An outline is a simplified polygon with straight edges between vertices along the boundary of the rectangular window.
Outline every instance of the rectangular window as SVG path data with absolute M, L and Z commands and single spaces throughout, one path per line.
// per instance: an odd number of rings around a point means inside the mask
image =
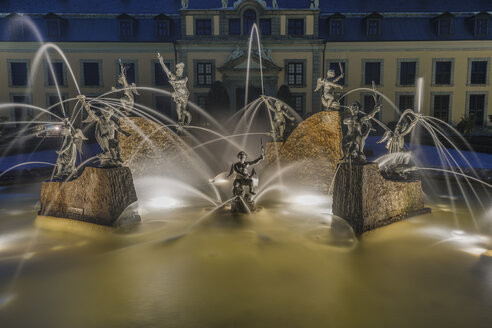
M 445 122 L 448 122 L 449 117 L 450 103 L 450 96 L 448 95 L 435 95 L 434 97 L 433 112 L 433 116 Z
M 488 35 L 488 19 L 480 18 L 482 19 L 476 19 L 475 22 L 475 35 L 478 36 L 484 36 Z
M 381 83 L 380 72 L 381 74 L 381 63 L 379 62 L 366 62 L 365 65 L 365 69 L 364 84 L 367 85 L 371 85 L 374 80 L 375 85 L 380 85 Z
M 212 24 L 211 19 L 196 19 L 195 21 L 196 29 L 195 34 L 198 35 L 212 35 Z
M 28 78 L 28 63 L 26 62 L 10 62 L 11 85 L 14 86 L 27 86 Z
M 207 99 L 207 95 L 197 95 L 196 98 L 196 104 L 203 109 L 205 108 L 206 103 Z
M 443 36 L 447 36 L 451 35 L 451 29 L 452 23 L 451 19 L 440 19 L 438 25 L 439 23 L 439 35 Z
M 50 112 L 60 117 L 64 117 L 61 104 L 59 103 L 61 102 L 59 97 L 57 96 L 59 95 L 50 95 L 52 94 L 48 95 L 48 107 L 50 107 Z M 48 114 L 49 120 L 55 121 L 59 121 L 58 120 L 55 116 L 49 115 Z M 64 105 L 65 112 L 68 117 L 68 107 L 67 109 L 68 104 L 64 102 L 63 106 Z M 67 99 L 66 98 L 66 97 L 62 95 L 62 101 Z
M 341 73 L 340 66 L 342 69 L 344 73 L 346 68 L 345 66 L 345 62 L 330 62 L 329 65 L 329 69 L 334 70 L 335 72 L 335 77 L 338 77 Z M 345 85 L 345 75 L 342 79 L 338 80 L 337 84 L 344 85 Z
M 271 19 L 260 19 L 259 24 L 260 22 L 260 31 L 262 35 L 271 35 Z
M 413 109 L 414 107 L 414 96 L 412 95 L 401 95 L 400 94 L 399 99 L 398 107 L 400 111 L 403 111 L 407 109 Z
M 367 22 L 367 36 L 372 37 L 378 36 L 380 33 L 380 20 L 378 19 L 369 19 Z
M 240 20 L 241 19 L 229 19 L 229 35 L 239 35 L 241 34 L 240 25 L 241 27 Z
M 416 72 L 416 62 L 400 62 L 400 85 L 413 85 L 415 84 Z
M 288 35 L 298 36 L 303 35 L 304 35 L 304 19 L 288 19 Z
M 136 81 L 136 74 L 135 63 L 133 62 L 123 62 L 123 64 L 126 69 L 126 79 L 129 84 L 137 82 Z M 121 67 L 118 63 L 118 76 L 121 72 Z
M 211 63 L 197 63 L 196 70 L 196 76 L 197 86 L 208 86 L 212 85 L 213 79 L 213 72 L 212 68 L 213 64 Z
M 484 121 L 483 120 L 485 108 L 485 95 L 483 94 L 477 94 L 473 95 L 469 95 L 469 105 L 468 114 L 473 117 L 475 121 L 475 125 L 483 125 Z
M 435 84 L 440 85 L 450 85 L 451 83 L 451 72 L 452 62 L 450 61 L 440 61 L 435 63 Z
M 133 21 L 129 20 L 121 20 L 120 23 L 120 37 L 124 38 L 128 38 L 133 36 Z
M 292 95 L 294 108 L 293 106 L 293 108 L 299 116 L 304 117 L 304 95 Z
M 84 62 L 83 65 L 83 75 L 84 81 L 83 85 L 86 86 L 100 86 L 100 63 L 96 62 Z
M 154 85 L 157 86 L 169 86 L 168 82 L 168 78 L 166 74 L 162 68 L 159 62 L 155 62 L 154 65 Z M 166 67 L 170 69 L 170 63 L 166 62 L 164 63 Z
M 14 118 L 16 122 L 25 121 L 29 121 L 33 119 L 34 118 L 34 114 L 33 109 L 24 107 L 14 107 L 13 110 L 13 118 Z M 31 100 L 30 96 L 24 95 L 16 95 L 12 96 L 12 103 L 25 104 L 31 104 Z M 18 123 L 15 125 L 19 126 L 23 123 Z
M 339 19 L 334 19 L 330 20 L 330 36 L 335 37 L 341 37 L 343 34 L 343 21 Z
M 472 61 L 471 66 L 470 84 L 486 84 L 487 70 L 487 61 Z
M 287 66 L 287 82 L 289 86 L 303 86 L 304 84 L 304 74 L 303 63 L 298 63 L 300 62 L 294 63 L 288 63 Z
M 375 104 L 375 103 L 373 95 L 364 95 L 363 100 L 363 109 L 365 113 L 369 113 L 374 110 Z M 378 112 L 374 117 L 374 118 L 379 119 L 381 114 L 381 112 Z
M 171 99 L 169 96 L 157 95 L 155 97 L 154 95 L 155 108 L 158 112 L 163 114 L 167 116 L 168 118 L 172 118 L 172 106 Z
M 60 36 L 60 24 L 59 20 L 55 20 L 51 19 L 53 20 L 47 20 L 46 22 L 47 36 L 49 37 L 56 38 Z
M 48 86 L 54 86 L 56 85 L 61 86 L 65 85 L 64 76 L 63 66 L 63 62 L 52 62 L 51 65 L 53 72 L 51 70 L 48 64 L 46 65 L 47 69 L 47 82 Z M 56 79 L 56 84 L 55 81 L 55 77 Z
M 170 21 L 166 20 L 157 20 L 155 24 L 156 32 L 156 37 L 159 38 L 166 38 L 170 36 Z

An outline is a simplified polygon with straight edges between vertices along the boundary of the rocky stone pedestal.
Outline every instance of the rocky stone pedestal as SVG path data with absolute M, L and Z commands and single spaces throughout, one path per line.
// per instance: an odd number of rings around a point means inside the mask
M 255 205 L 249 194 L 244 195 L 246 196 L 237 196 L 231 203 L 231 212 L 234 213 L 243 213 L 245 214 L 254 212 L 256 209 Z
M 353 228 L 357 234 L 403 219 L 409 216 L 431 211 L 424 207 L 423 194 L 420 181 L 394 181 L 386 179 L 381 175 L 377 163 L 356 164 L 352 163 L 341 163 L 336 174 L 333 195 L 333 214 L 344 218 Z
M 128 167 L 110 168 L 104 168 L 86 167 L 79 177 L 71 181 L 64 183 L 47 181 L 42 184 L 41 191 L 41 208 L 39 214 L 43 216 L 48 216 L 73 219 L 97 224 L 107 226 L 112 226 L 124 210 L 131 204 L 138 200 L 137 199 L 131 172 Z M 139 221 L 140 219 L 137 214 L 134 220 Z

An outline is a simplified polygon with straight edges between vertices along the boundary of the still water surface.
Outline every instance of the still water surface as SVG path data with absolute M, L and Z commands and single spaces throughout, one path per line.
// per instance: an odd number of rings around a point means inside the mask
M 461 226 L 457 227 L 448 206 L 438 201 L 431 205 L 433 212 L 385 227 L 364 235 L 357 241 L 343 222 L 324 214 L 316 215 L 300 208 L 282 207 L 266 207 L 253 217 L 232 218 L 219 213 L 206 217 L 193 226 L 197 219 L 207 213 L 205 208 L 162 209 L 156 212 L 144 214 L 140 225 L 115 232 L 77 233 L 36 228 L 35 221 L 39 185 L 4 188 L 0 189 L 0 327 L 301 327 L 492 327 L 492 258 L 478 255 L 491 248 L 491 241 L 486 232 L 477 233 L 466 210 L 458 209 Z M 480 225 L 485 231 L 492 212 L 479 214 Z

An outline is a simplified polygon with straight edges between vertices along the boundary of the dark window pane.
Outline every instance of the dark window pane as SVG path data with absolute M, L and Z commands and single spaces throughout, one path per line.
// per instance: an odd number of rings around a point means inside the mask
M 136 79 L 135 68 L 135 63 L 123 63 L 126 69 L 126 79 L 129 84 L 134 83 L 135 83 Z M 121 72 L 121 67 L 122 66 L 118 65 L 118 74 L 122 73 Z
M 154 63 L 154 74 L 155 72 L 154 82 L 155 86 L 169 86 L 168 83 L 168 78 L 166 74 L 159 63 Z M 165 63 L 165 64 L 170 70 L 170 65 L 169 63 Z
M 436 62 L 435 70 L 435 84 L 451 84 L 451 67 L 452 63 L 450 61 L 447 61 L 443 62 Z
M 124 21 L 120 21 L 120 36 L 123 37 L 132 37 L 133 35 L 133 23 L 132 21 L 122 20 Z
M 445 122 L 448 122 L 449 114 L 450 95 L 435 95 L 434 97 L 434 101 L 433 116 Z
M 364 112 L 369 113 L 374 109 L 375 105 L 374 97 L 371 95 L 365 95 L 363 99 L 363 108 Z M 380 117 L 380 112 L 378 112 L 374 117 L 374 118 L 379 119 Z
M 470 95 L 469 100 L 469 112 L 468 114 L 474 118 L 476 126 L 477 125 L 483 125 L 483 119 L 485 107 L 485 97 L 484 93 L 479 95 Z
M 56 95 L 49 95 L 48 98 L 48 107 L 50 107 L 56 104 L 56 106 L 52 107 L 50 110 L 50 112 L 60 117 L 64 117 L 61 104 L 60 103 L 60 98 Z M 50 115 L 49 114 L 50 120 L 56 121 L 59 120 L 55 117 Z M 68 114 L 67 111 L 67 103 L 64 103 L 64 106 L 66 114 Z M 62 96 L 62 100 L 66 100 L 64 96 Z
M 471 72 L 471 76 L 470 80 L 471 84 L 486 84 L 487 68 L 487 61 L 473 61 L 472 63 Z
M 298 86 L 302 86 L 304 84 L 304 80 L 303 63 L 288 63 L 287 66 L 287 75 L 288 73 L 287 79 L 288 85 Z
M 401 62 L 400 65 L 400 85 L 412 85 L 415 83 L 416 71 L 416 62 Z
M 380 24 L 380 20 L 374 19 L 370 20 L 368 20 L 367 25 L 367 35 L 370 36 L 375 36 L 379 35 Z
M 99 63 L 83 63 L 84 73 L 84 85 L 87 86 L 99 86 L 100 84 L 99 67 Z
M 211 35 L 212 33 L 212 29 L 211 20 L 209 19 L 198 19 L 195 21 L 196 27 L 196 34 L 199 35 Z
M 380 85 L 380 71 L 381 63 L 379 62 L 366 62 L 365 65 L 365 79 L 364 83 L 367 85 L 371 85 L 373 81 L 374 81 L 376 85 Z
M 476 19 L 475 24 L 475 35 L 488 35 L 488 19 Z
M 289 19 L 288 22 L 288 35 L 304 35 L 304 19 Z
M 413 109 L 414 107 L 414 96 L 412 95 L 400 95 L 399 98 L 399 106 L 398 106 L 400 111 L 403 111 L 407 109 Z
M 240 19 L 229 19 L 229 34 L 232 35 L 240 35 Z
M 27 85 L 28 77 L 28 72 L 27 63 L 23 63 L 11 62 L 10 64 L 11 74 L 11 78 L 12 86 L 25 86 Z
M 330 20 L 330 36 L 339 37 L 341 37 L 343 33 L 343 22 L 344 21 L 336 19 L 338 20 Z
M 47 33 L 48 37 L 58 37 L 60 34 L 60 25 L 58 20 L 48 20 L 46 23 Z
M 54 62 L 56 63 L 51 63 L 52 69 L 53 67 L 53 73 L 52 72 L 49 66 L 50 65 L 47 65 L 48 83 L 49 86 L 55 86 L 56 84 L 60 85 L 58 86 L 65 85 L 63 70 L 63 63 L 61 62 Z M 56 78 L 56 83 L 55 83 L 55 79 L 53 78 L 53 74 L 54 72 L 54 75 Z
M 157 20 L 156 23 L 156 36 L 159 38 L 164 38 L 169 36 L 170 34 L 170 22 L 167 20 Z
M 14 107 L 14 115 L 15 121 L 28 121 L 33 119 L 34 118 L 34 114 L 33 109 L 24 107 Z M 14 103 L 26 104 L 30 104 L 31 102 L 29 96 L 17 95 L 12 97 L 12 99 Z M 17 126 L 19 125 L 18 123 Z
M 249 35 L 251 31 L 253 24 L 257 23 L 256 22 L 256 12 L 253 10 L 250 9 L 245 11 L 243 16 L 244 30 L 244 34 Z
M 155 96 L 155 106 L 157 111 L 165 115 L 170 118 L 172 118 L 172 114 L 171 97 L 167 96 Z
M 197 81 L 197 85 L 202 86 L 210 86 L 212 83 L 212 73 L 213 75 L 212 68 L 212 63 L 197 63 L 196 72 Z
M 334 70 L 335 72 L 335 77 L 337 77 L 342 73 L 340 70 L 340 64 L 341 66 L 343 71 L 345 71 L 345 62 L 330 62 L 329 65 L 329 69 Z M 341 78 L 343 79 L 338 80 L 337 84 L 344 85 L 345 85 L 345 77 Z
M 304 96 L 302 95 L 293 95 L 294 110 L 296 111 L 299 116 L 303 117 L 304 113 Z
M 440 19 L 439 22 L 439 35 L 450 35 L 451 33 L 451 20 L 449 19 Z
M 260 19 L 260 31 L 262 35 L 271 35 L 271 19 Z

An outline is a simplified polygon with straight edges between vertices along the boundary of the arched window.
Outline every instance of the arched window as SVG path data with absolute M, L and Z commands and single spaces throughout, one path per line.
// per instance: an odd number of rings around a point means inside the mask
M 243 15 L 243 23 L 244 28 L 243 33 L 247 35 L 250 34 L 252 26 L 256 23 L 256 13 L 254 10 L 250 9 L 248 10 L 246 10 Z

